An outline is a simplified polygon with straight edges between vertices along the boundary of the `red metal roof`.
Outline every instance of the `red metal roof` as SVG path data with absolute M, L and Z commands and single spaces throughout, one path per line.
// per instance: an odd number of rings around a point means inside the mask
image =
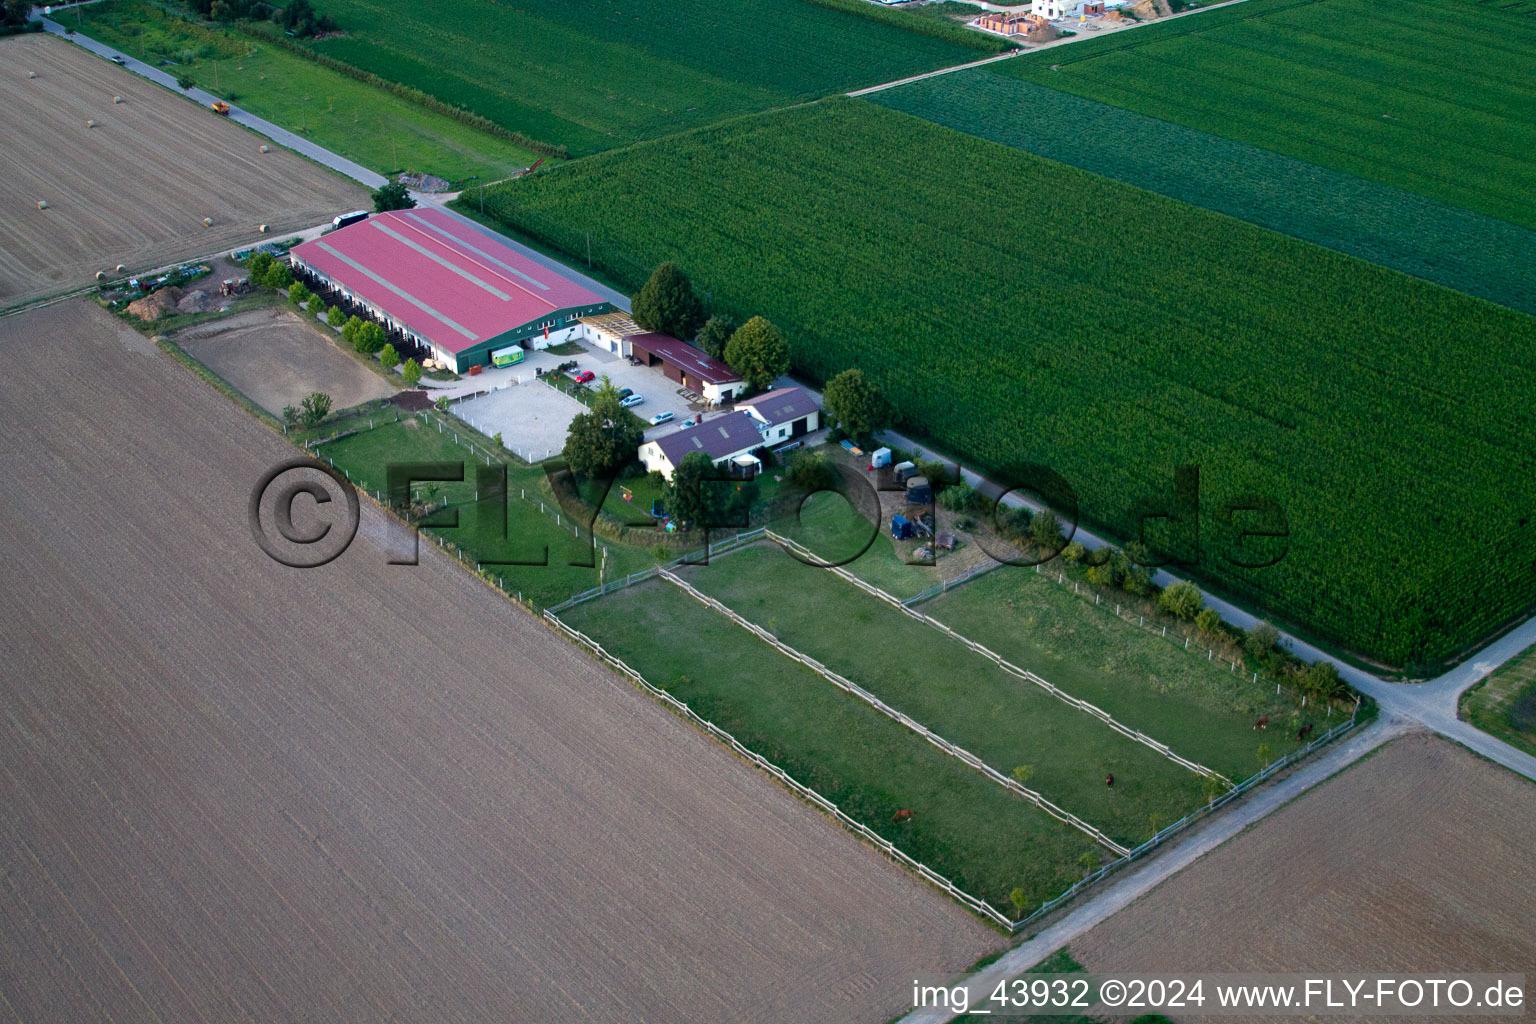
M 605 304 L 603 299 L 555 272 L 479 232 L 441 210 L 426 208 L 381 213 L 294 248 L 295 257 L 445 350 L 456 353 L 511 330 L 546 319 L 556 310 Z
M 652 354 L 711 384 L 723 384 L 737 382 L 742 378 L 727 365 L 695 347 L 677 338 L 657 333 L 648 333 L 630 336 L 626 339 L 632 347 Z

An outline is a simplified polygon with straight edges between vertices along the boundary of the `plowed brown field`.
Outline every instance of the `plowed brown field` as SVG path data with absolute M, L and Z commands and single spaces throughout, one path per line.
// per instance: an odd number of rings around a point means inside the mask
M 324 1021 L 883 1021 L 907 1007 L 912 976 L 952 974 L 1002 942 L 997 935 L 571 648 L 443 557 L 426 550 L 420 567 L 389 567 L 375 542 L 382 521 L 365 506 L 363 535 L 326 569 L 283 569 L 258 551 L 245 520 L 249 491 L 265 469 L 294 454 L 277 437 L 93 306 L 78 301 L 0 321 L 0 474 L 0 887 L 0 1017 L 7 1020 Z
M 137 272 L 259 240 L 258 225 L 269 223 L 273 236 L 317 223 L 364 204 L 367 194 L 362 187 L 274 145 L 266 155 L 258 150 L 264 139 L 58 37 L 41 34 L 0 39 L 0 265 L 0 307 L 89 283 L 98 269 L 111 274 L 117 263 Z
M 1401 974 L 1440 971 L 1536 974 L 1536 785 L 1441 739 L 1417 732 L 1396 741 L 1214 851 L 1070 945 L 1073 955 L 1090 971 L 1203 972 L 1299 972 Z M 1180 1012 L 1180 1022 L 1202 1020 Z

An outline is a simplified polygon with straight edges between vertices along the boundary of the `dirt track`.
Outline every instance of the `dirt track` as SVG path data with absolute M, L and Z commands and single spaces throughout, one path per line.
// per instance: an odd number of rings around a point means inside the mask
M 371 399 L 387 397 L 400 390 L 337 348 L 323 333 L 329 330 L 303 322 L 298 314 L 284 308 L 257 309 L 178 332 L 174 338 L 178 345 L 268 412 L 279 415 L 285 406 L 295 406 L 310 392 L 322 391 L 330 395 L 337 411 Z
M 1409 973 L 1436 971 L 1536 974 L 1536 786 L 1443 740 L 1419 732 L 1399 739 L 1221 847 L 1070 945 L 1075 957 L 1091 971 Z M 1204 1019 L 1180 1013 L 1180 1022 Z
M 11 369 L 0 383 L 0 527 L 7 578 L 0 594 L 0 1015 L 10 1019 L 570 1021 L 881 1021 L 905 1008 L 913 975 L 955 973 L 1001 939 L 573 650 L 440 556 L 393 569 L 365 538 L 325 570 L 285 570 L 258 552 L 245 522 L 247 494 L 261 472 L 292 453 L 276 437 L 92 306 L 78 302 L 0 321 L 0 352 Z
M 269 223 L 273 238 L 364 204 L 368 195 L 359 186 L 277 147 L 262 155 L 259 137 L 64 40 L 41 34 L 0 39 L 0 199 L 0 306 L 90 283 L 97 269 L 111 273 L 120 262 L 134 272 L 259 240 L 258 224 Z

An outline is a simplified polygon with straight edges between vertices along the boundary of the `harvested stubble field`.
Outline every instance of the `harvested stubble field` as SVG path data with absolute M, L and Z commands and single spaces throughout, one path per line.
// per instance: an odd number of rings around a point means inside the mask
M 400 389 L 341 350 L 326 337 L 331 329 L 304 322 L 301 315 L 279 307 L 249 311 L 177 332 L 172 339 L 188 353 L 268 412 L 279 416 L 285 406 L 297 406 L 304 396 L 318 390 L 331 395 L 334 409 L 345 409 L 369 400 L 387 397 Z
M 11 368 L 0 388 L 0 527 L 7 570 L 0 613 L 0 1006 L 22 1020 L 870 1020 L 900 1012 L 912 970 L 951 974 L 1002 941 L 994 933 L 565 644 L 445 558 L 428 553 L 417 568 L 386 567 L 378 514 L 366 510 L 362 538 L 326 570 L 285 570 L 259 553 L 246 525 L 246 498 L 259 475 L 293 450 L 99 309 L 77 302 L 0 321 L 0 346 Z
M 1206 856 L 1070 945 L 1071 952 L 1089 971 L 1222 972 L 1531 972 L 1536 965 L 1536 818 L 1536 786 L 1443 740 L 1417 733 L 1397 740 Z M 1180 1014 L 1181 1022 L 1204 1018 Z
M 64 40 L 43 33 L 0 40 L 0 171 L 0 214 L 7 228 L 0 240 L 0 305 L 8 305 L 89 283 L 98 269 L 110 273 L 118 263 L 138 271 L 208 254 L 259 238 L 258 225 L 268 223 L 274 233 L 310 226 L 366 201 L 361 187 L 275 146 L 262 155 L 259 137 Z

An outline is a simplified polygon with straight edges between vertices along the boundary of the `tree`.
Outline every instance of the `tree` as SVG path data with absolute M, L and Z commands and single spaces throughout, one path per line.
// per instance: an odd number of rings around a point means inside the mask
M 359 333 L 367 321 L 353 314 L 342 327 L 341 334 L 344 341 L 356 348 Z
M 1192 582 L 1180 581 L 1166 588 L 1159 597 L 1159 607 L 1185 621 L 1193 620 L 1199 613 L 1203 605 L 1203 597 L 1198 588 Z
M 894 410 L 877 385 L 867 379 L 861 369 L 850 368 L 838 374 L 829 381 L 824 392 L 824 409 L 827 417 L 846 434 L 862 443 L 870 441 L 876 432 L 890 426 L 894 419 Z
M 1078 563 L 1086 556 L 1087 550 L 1084 545 L 1077 541 L 1073 541 L 1064 548 L 1061 554 L 1063 559 L 1069 563 Z
M 1028 905 L 1028 901 L 1025 893 L 1023 889 L 1017 887 L 1009 892 L 1009 899 L 1015 910 L 1016 915 L 1015 920 L 1021 920 Z
M 413 387 L 419 383 L 422 373 L 420 365 L 414 358 L 407 359 L 402 369 L 402 375 L 406 384 Z
M 819 450 L 802 448 L 792 454 L 788 462 L 786 474 L 787 480 L 794 486 L 806 492 L 813 492 L 830 489 L 834 482 L 826 454 Z
M 708 455 L 701 452 L 689 452 L 675 468 L 665 495 L 666 506 L 673 519 L 680 524 L 702 525 L 717 521 L 719 508 L 718 488 L 712 487 L 706 482 L 718 475 Z
M 695 337 L 705 321 L 702 305 L 695 294 L 687 276 L 673 262 L 665 262 L 657 266 L 646 283 L 632 299 L 631 315 L 636 324 L 648 331 L 653 331 L 685 339 Z
M 788 370 L 790 363 L 788 343 L 780 331 L 766 318 L 755 316 L 731 335 L 725 351 L 725 360 L 743 379 L 750 388 L 757 391 L 766 390 L 776 378 Z
M 574 417 L 569 426 L 564 451 L 565 458 L 573 471 L 588 477 L 606 476 L 633 461 L 643 440 L 643 426 L 623 408 L 617 388 L 605 376 L 594 396 L 590 410 Z
M 363 321 L 356 331 L 353 341 L 354 349 L 360 353 L 370 354 L 379 352 L 387 342 L 387 336 L 383 327 L 378 323 L 371 321 Z
M 291 267 L 286 263 L 279 260 L 273 259 L 260 277 L 252 274 L 252 282 L 257 285 L 285 291 L 289 289 L 294 282 Z
M 6 2 L 0 5 L 0 22 L 9 25 L 23 25 L 27 22 L 31 9 L 36 5 L 28 0 L 6 0 Z
M 1046 509 L 1033 516 L 1030 522 L 1029 529 L 1030 540 L 1041 549 L 1052 550 L 1061 547 L 1062 535 L 1059 522 L 1053 511 Z
M 1141 596 L 1149 596 L 1153 591 L 1153 583 L 1151 573 L 1143 565 L 1133 564 L 1127 573 L 1121 585 L 1130 594 Z
M 1258 746 L 1256 752 L 1256 756 L 1261 768 L 1267 768 L 1270 764 L 1272 760 L 1272 751 L 1268 743 L 1261 742 Z
M 1019 784 L 1027 786 L 1033 775 L 1035 770 L 1033 765 L 1021 765 L 1015 767 L 1012 772 L 1012 776 Z
M 276 260 L 269 252 L 256 252 L 249 259 L 247 265 L 248 273 L 253 284 L 264 285 L 266 275 Z
M 726 346 L 730 337 L 740 325 L 733 319 L 723 314 L 711 315 L 697 334 L 696 345 L 713 358 L 723 359 Z
M 397 182 L 389 182 L 372 193 L 372 197 L 375 207 L 375 212 L 385 212 L 389 211 L 414 208 L 416 203 L 403 183 Z
M 310 293 L 305 285 L 302 282 L 296 281 L 289 286 L 287 290 L 289 301 L 298 306 L 303 306 L 309 299 Z
M 1319 700 L 1333 700 L 1343 695 L 1346 691 L 1346 687 L 1336 667 L 1330 662 L 1320 661 L 1311 665 L 1300 675 L 1298 682 L 1305 693 Z
M 331 306 L 326 313 L 326 321 L 328 325 L 334 328 L 340 328 L 346 323 L 347 319 L 346 314 L 337 306 Z
M 328 394 L 321 392 L 313 392 L 303 398 L 298 413 L 298 420 L 303 426 L 311 428 L 320 424 L 330 414 L 332 399 Z
M 176 80 L 177 87 L 184 91 L 190 91 L 196 84 L 195 80 L 190 77 L 185 75 L 181 75 Z
M 392 369 L 400 363 L 400 356 L 391 343 L 386 343 L 379 353 L 379 360 L 382 366 L 386 369 Z
M 451 402 L 448 396 L 444 395 L 437 398 L 434 404 L 436 409 L 440 412 L 444 413 L 448 412 L 451 406 Z

